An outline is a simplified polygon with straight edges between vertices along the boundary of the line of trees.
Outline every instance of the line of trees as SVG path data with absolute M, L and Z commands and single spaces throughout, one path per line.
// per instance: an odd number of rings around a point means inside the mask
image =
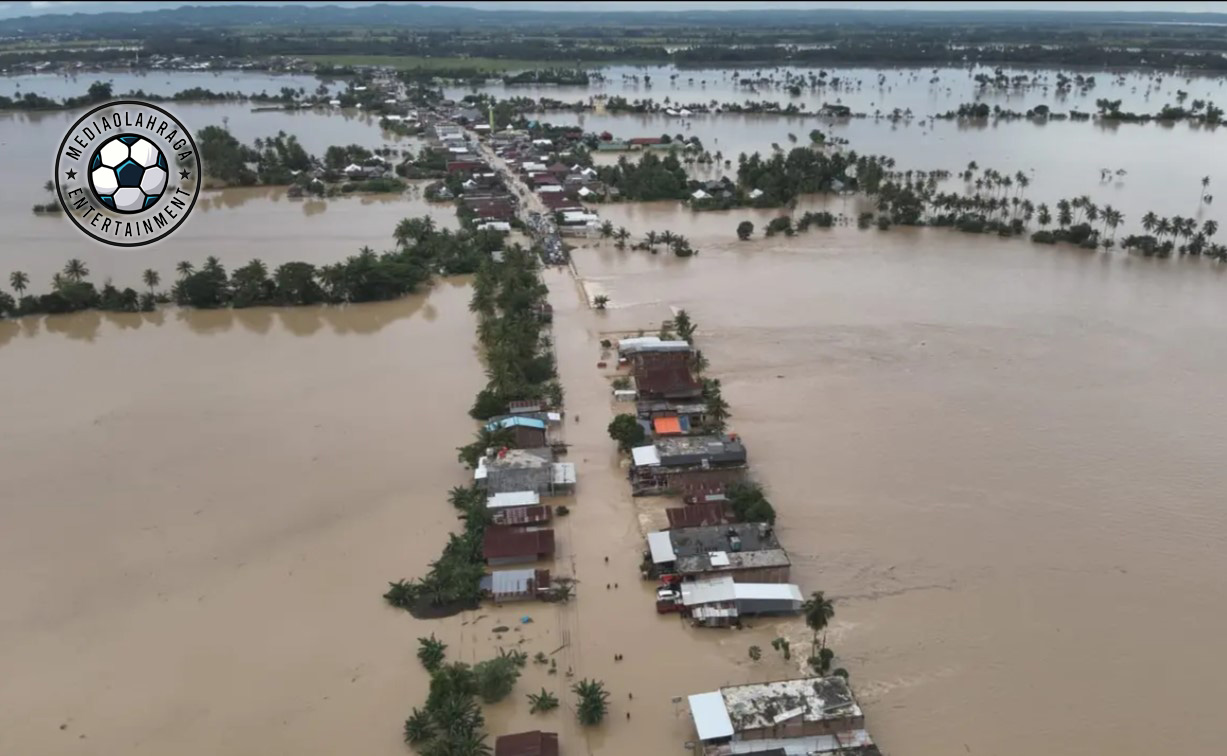
M 377 254 L 369 246 L 340 262 L 321 266 L 299 261 L 285 263 L 271 270 L 265 262 L 256 258 L 229 273 L 218 258 L 210 255 L 199 268 L 187 260 L 176 265 L 177 278 L 168 293 L 156 290 L 162 280 L 160 272 L 147 269 L 142 276 L 147 292 L 138 292 L 132 288 L 119 289 L 107 281 L 100 290 L 88 280 L 89 268 L 80 259 L 72 259 L 52 280 L 52 291 L 39 295 L 29 295 L 30 277 L 23 271 L 13 271 L 8 279 L 17 297 L 0 291 L 0 317 L 67 313 L 90 309 L 124 312 L 151 311 L 161 302 L 204 309 L 356 303 L 394 299 L 414 292 L 436 273 L 448 275 L 471 274 L 504 242 L 500 234 L 490 231 L 438 230 L 429 216 L 401 220 L 395 231 L 396 249 Z

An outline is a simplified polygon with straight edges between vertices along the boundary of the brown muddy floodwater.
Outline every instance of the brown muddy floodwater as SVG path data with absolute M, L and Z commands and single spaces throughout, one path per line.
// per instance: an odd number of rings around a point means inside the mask
M 0 321 L 0 418 L 0 754 L 405 754 L 400 723 L 425 697 L 426 677 L 415 660 L 416 637 L 437 633 L 453 658 L 475 662 L 506 646 L 555 654 L 558 675 L 530 663 L 512 698 L 486 710 L 490 733 L 555 728 L 569 754 L 677 753 L 694 734 L 676 697 L 726 684 L 796 675 L 768 645 L 779 634 L 803 645 L 809 635 L 797 620 L 762 622 L 743 632 L 696 631 L 653 612 L 651 590 L 636 578 L 641 525 L 605 427 L 616 408 L 597 363 L 604 333 L 654 326 L 684 306 L 750 448 L 755 474 L 771 491 L 800 586 L 838 599 L 830 640 L 867 710 L 871 732 L 891 755 L 1216 753 L 1226 732 L 1217 715 L 1227 684 L 1214 665 L 1227 630 L 1227 471 L 1226 267 L 1200 260 L 1151 260 L 925 230 L 860 231 L 848 227 L 740 244 L 733 233 L 740 219 L 764 226 L 774 211 L 702 214 L 656 203 L 599 207 L 616 226 L 685 234 L 701 254 L 687 261 L 590 242 L 574 254 L 582 288 L 567 272 L 547 272 L 580 492 L 558 527 L 556 571 L 580 579 L 575 602 L 483 610 L 429 623 L 387 608 L 379 597 L 388 580 L 420 575 L 456 524 L 445 491 L 467 479 L 454 454 L 476 429 L 465 413 L 483 378 L 463 279 L 401 301 L 352 307 L 76 316 Z M 18 177 L 0 187 L 7 243 L 0 247 L 0 274 L 24 269 L 39 292 L 70 256 L 85 259 L 94 280 L 134 286 L 149 266 L 169 285 L 177 260 L 334 262 L 365 245 L 388 248 L 396 220 L 429 212 L 441 226 L 456 227 L 451 207 L 407 196 L 291 201 L 275 188 L 206 193 L 183 231 L 151 249 L 117 250 L 91 245 L 64 220 L 30 214 L 70 114 L 0 116 L 0 151 Z M 1145 209 L 1210 218 L 1216 206 L 1198 206 L 1199 177 L 1224 161 L 1213 130 L 1080 124 L 910 127 L 852 121 L 853 149 L 895 153 L 909 167 L 959 168 L 965 161 L 1036 172 L 1036 202 L 1084 193 L 1126 209 L 1131 227 Z M 227 119 L 244 140 L 288 128 L 312 144 L 384 143 L 368 117 L 252 113 L 241 107 L 190 105 L 195 126 Z M 814 124 L 735 118 L 692 123 L 709 148 L 765 150 Z M 568 686 L 582 676 L 604 680 L 612 694 L 610 720 L 593 731 L 576 727 Z M 1172 83 L 1116 82 L 1089 97 L 1142 87 L 1136 107 L 1160 108 Z M 546 686 L 565 702 L 551 715 L 530 716 L 523 694 Z M 938 84 L 918 96 L 944 109 L 971 98 Z M 855 214 L 857 200 L 810 198 L 799 207 Z M 620 133 L 657 128 L 656 117 L 625 117 Z M 1127 166 L 1128 176 L 1097 188 L 1099 167 Z M 611 296 L 608 312 L 587 309 L 583 291 Z M 891 103 L 862 87 L 856 101 Z M 751 643 L 767 651 L 757 664 L 746 657 Z
M 603 209 L 614 224 L 686 233 L 702 253 L 690 260 L 613 250 L 610 243 L 575 253 L 580 274 L 611 297 L 607 328 L 641 328 L 684 306 L 700 326 L 698 337 L 733 409 L 733 426 L 746 437 L 756 475 L 771 491 L 802 590 L 822 589 L 839 598 L 831 642 L 865 702 L 870 729 L 889 752 L 942 756 L 963 753 L 1025 756 L 1037 750 L 1066 754 L 1214 752 L 1225 732 L 1215 715 L 1227 683 L 1212 662 L 1227 631 L 1227 475 L 1220 461 L 1227 450 L 1227 352 L 1225 268 L 1208 264 L 1153 261 L 926 230 L 878 232 L 847 228 L 741 244 L 730 233 L 745 213 L 692 215 L 658 204 Z

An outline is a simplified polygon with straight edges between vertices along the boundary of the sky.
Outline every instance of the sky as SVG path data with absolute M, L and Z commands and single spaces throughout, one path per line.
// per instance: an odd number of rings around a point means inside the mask
M 785 2 L 728 0 L 707 2 L 636 1 L 564 3 L 533 1 L 484 2 L 480 1 L 434 2 L 427 0 L 423 4 L 511 10 L 588 11 L 592 10 L 611 11 L 667 11 L 703 9 L 716 10 L 734 10 L 776 8 L 850 8 L 884 10 L 904 9 L 919 10 L 991 9 L 1002 10 L 1131 11 L 1227 12 L 1227 2 L 1095 2 L 996 2 L 916 1 L 850 2 L 846 0 Z M 110 11 L 133 12 L 186 5 L 221 4 L 201 1 L 142 2 L 111 0 L 107 2 L 77 2 L 60 0 L 25 2 L 0 0 L 0 19 L 51 13 L 85 13 Z M 334 2 L 330 4 L 346 6 L 371 5 L 375 2 Z M 265 4 L 307 4 L 291 2 L 273 2 Z M 260 4 L 249 0 L 238 4 Z

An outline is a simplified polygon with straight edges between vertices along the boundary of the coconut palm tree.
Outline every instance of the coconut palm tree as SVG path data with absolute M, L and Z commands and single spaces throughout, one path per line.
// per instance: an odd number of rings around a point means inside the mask
M 650 247 L 654 247 L 659 240 L 659 238 L 655 231 L 648 231 L 645 236 L 645 243 Z
M 1159 222 L 1159 217 L 1152 211 L 1148 211 L 1143 217 L 1141 221 L 1143 229 L 1148 233 L 1152 232 L 1157 226 Z
M 1213 220 L 1206 220 L 1203 225 L 1203 232 L 1206 237 L 1212 237 L 1216 234 L 1218 226 L 1217 222 Z
M 179 274 L 181 278 L 185 278 L 194 272 L 194 266 L 191 262 L 184 260 L 186 261 L 180 261 L 176 266 L 176 270 Z
M 79 283 L 84 278 L 90 274 L 88 268 L 80 259 L 74 258 L 68 261 L 63 270 L 65 277 L 75 283 Z
M 207 257 L 202 269 L 205 273 L 215 274 L 221 271 L 222 267 L 219 258 L 214 256 Z
M 835 612 L 833 602 L 825 598 L 823 591 L 815 591 L 803 605 L 803 612 L 806 624 L 813 632 L 811 655 L 816 655 L 814 649 L 817 645 L 818 633 L 826 629 Z M 822 644 L 825 648 L 825 635 Z
M 1207 175 L 1202 177 L 1201 182 L 1201 194 L 1199 198 L 1200 200 L 1205 201 L 1206 194 L 1211 181 L 1211 177 Z
M 27 289 L 29 281 L 29 276 L 25 273 L 21 271 L 15 271 L 10 274 L 10 283 L 12 288 L 17 292 L 19 299 Z
M 603 238 L 611 238 L 614 234 L 614 227 L 611 221 L 606 220 L 601 224 L 600 231 L 600 236 Z
M 1037 220 L 1041 227 L 1045 227 L 1051 223 L 1052 217 L 1047 204 L 1040 204 L 1038 208 L 1038 215 Z
M 1159 218 L 1154 227 L 1155 235 L 1160 238 L 1172 233 L 1172 225 L 1168 218 Z
M 151 296 L 154 292 L 154 288 L 160 283 L 160 274 L 156 271 L 152 269 L 147 269 L 143 272 L 142 276 L 144 283 L 149 287 Z

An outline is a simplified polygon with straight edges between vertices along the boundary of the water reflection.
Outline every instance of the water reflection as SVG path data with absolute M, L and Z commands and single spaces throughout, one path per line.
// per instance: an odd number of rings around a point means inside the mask
M 169 318 L 200 336 L 213 336 L 232 332 L 237 328 L 244 332 L 261 335 L 282 331 L 298 336 L 311 336 L 325 329 L 335 335 L 363 335 L 376 333 L 395 322 L 419 316 L 427 322 L 435 322 L 439 314 L 438 308 L 430 302 L 431 295 L 442 288 L 453 289 L 467 286 L 471 277 L 461 276 L 438 282 L 430 291 L 393 301 L 335 306 L 327 305 L 304 307 L 264 307 L 237 309 L 204 310 L 170 307 L 151 313 L 119 313 L 87 311 L 65 315 L 34 316 L 11 320 L 0 320 L 0 348 L 18 339 L 36 337 L 43 328 L 49 334 L 59 334 L 75 341 L 93 343 L 104 338 L 107 330 L 132 331 L 147 326 L 162 326 Z

